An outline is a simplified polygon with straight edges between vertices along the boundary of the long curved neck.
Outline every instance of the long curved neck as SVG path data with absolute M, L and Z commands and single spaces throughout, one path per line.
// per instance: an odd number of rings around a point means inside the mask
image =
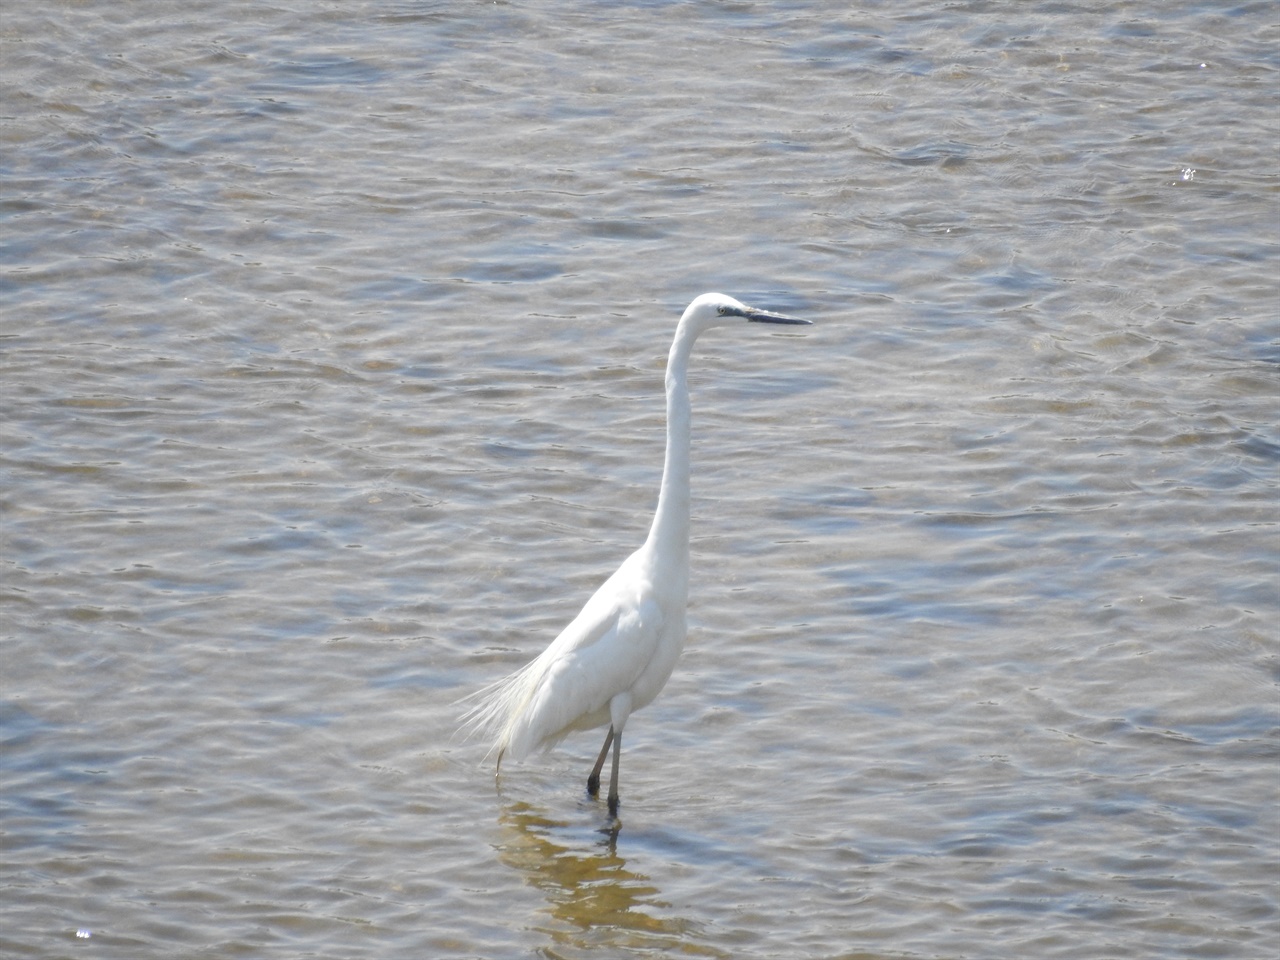
M 687 567 L 690 520 L 690 477 L 691 409 L 687 381 L 688 362 L 696 334 L 681 324 L 678 328 L 669 353 L 665 378 L 667 416 L 665 461 L 657 509 L 648 537 L 647 545 L 656 550 L 659 557 Z

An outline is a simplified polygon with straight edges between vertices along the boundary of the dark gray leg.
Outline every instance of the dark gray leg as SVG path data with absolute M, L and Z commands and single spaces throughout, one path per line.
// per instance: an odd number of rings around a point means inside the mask
M 587 782 L 587 792 L 594 797 L 598 795 L 600 776 L 604 763 L 614 739 L 614 733 L 611 725 L 601 751 Z
M 619 774 L 619 761 L 621 737 L 620 733 L 613 736 L 613 751 L 610 790 L 607 798 L 610 816 L 617 818 L 619 802 L 618 786 Z

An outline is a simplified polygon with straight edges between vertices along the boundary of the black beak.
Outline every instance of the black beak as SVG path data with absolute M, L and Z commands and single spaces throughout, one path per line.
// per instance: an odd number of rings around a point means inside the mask
M 801 325 L 810 325 L 811 321 L 792 317 L 768 311 L 747 307 L 742 314 L 750 321 L 780 324 Z

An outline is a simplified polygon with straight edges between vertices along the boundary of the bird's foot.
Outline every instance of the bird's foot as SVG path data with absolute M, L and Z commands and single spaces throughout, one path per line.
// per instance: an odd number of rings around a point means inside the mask
M 599 788 L 599 776 L 594 774 L 589 777 L 587 783 L 587 793 L 594 798 L 598 796 Z
M 607 799 L 609 814 L 612 818 L 617 818 L 620 800 L 619 796 L 616 794 L 610 794 Z

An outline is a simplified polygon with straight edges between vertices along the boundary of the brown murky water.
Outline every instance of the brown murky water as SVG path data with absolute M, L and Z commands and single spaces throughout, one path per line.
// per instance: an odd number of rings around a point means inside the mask
M 144 3 L 11 5 L 0 23 L 4 234 L 0 277 L 0 693 L 0 952 L 12 957 L 706 957 L 944 958 L 1268 957 L 1278 932 L 1277 385 L 1277 27 L 1269 4 L 724 4 Z M 815 320 L 803 332 L 713 331 L 694 357 L 694 532 L 690 646 L 663 696 L 629 722 L 620 834 L 582 791 L 595 733 L 494 779 L 481 747 L 455 738 L 456 699 L 532 658 L 645 533 L 661 468 L 661 365 L 680 309 L 706 289 Z

